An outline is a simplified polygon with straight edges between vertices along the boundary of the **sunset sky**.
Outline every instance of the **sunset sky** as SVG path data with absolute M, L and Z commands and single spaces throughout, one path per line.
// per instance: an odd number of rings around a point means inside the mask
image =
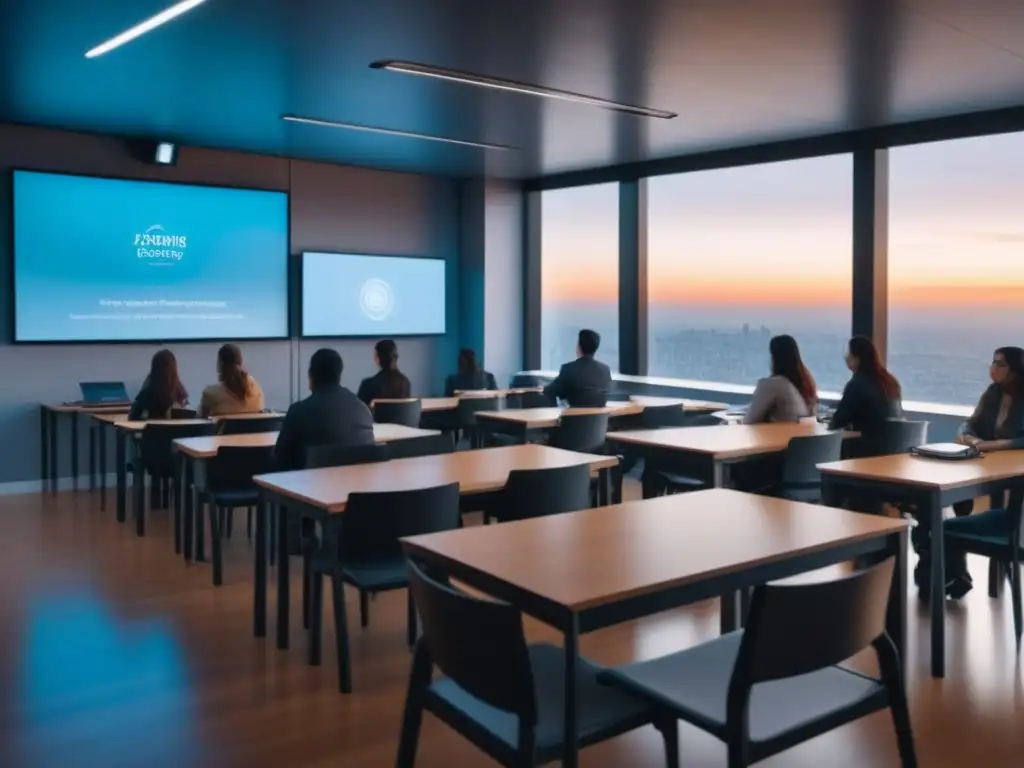
M 649 183 L 649 298 L 652 304 L 825 306 L 850 305 L 852 160 L 849 154 L 773 164 L 652 178 Z M 1024 305 L 1024 133 L 895 148 L 890 153 L 889 281 L 891 308 L 981 307 L 1009 303 Z M 543 192 L 542 286 L 544 302 L 617 301 L 617 184 Z

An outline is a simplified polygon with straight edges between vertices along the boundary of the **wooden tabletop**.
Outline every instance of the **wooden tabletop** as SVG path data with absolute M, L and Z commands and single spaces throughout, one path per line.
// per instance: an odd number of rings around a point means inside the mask
M 631 395 L 630 402 L 643 406 L 659 406 L 679 404 L 686 412 L 712 412 L 727 409 L 729 405 L 724 403 L 665 396 Z
M 214 457 L 221 447 L 271 447 L 276 445 L 279 432 L 274 432 L 180 438 L 173 441 L 174 448 L 189 457 L 197 459 L 206 459 Z M 427 430 L 392 424 L 374 424 L 374 435 L 376 443 L 384 443 L 404 439 L 429 436 L 440 434 L 438 430 Z
M 276 412 L 259 412 L 255 413 L 234 414 L 214 416 L 209 419 L 176 419 L 170 420 L 166 419 L 152 420 L 128 420 L 128 413 L 94 413 L 90 416 L 97 421 L 129 431 L 140 431 L 148 424 L 190 424 L 205 423 L 209 421 L 220 421 L 277 418 L 282 418 L 284 414 Z
M 597 470 L 617 464 L 616 457 L 577 453 L 540 445 L 517 445 L 398 460 L 362 465 L 269 474 L 253 478 L 257 484 L 332 513 L 344 511 L 349 493 L 411 490 L 458 482 L 463 495 L 500 490 L 506 483 L 511 470 L 551 468 L 586 464 Z
M 847 460 L 817 465 L 823 474 L 841 478 L 845 477 L 945 490 L 1024 476 L 1024 450 L 992 452 L 976 459 L 966 460 L 947 460 L 927 458 L 906 454 Z
M 561 415 L 607 413 L 611 416 L 621 416 L 634 415 L 642 412 L 644 406 L 630 402 L 619 402 L 604 407 L 586 408 L 564 408 L 554 407 L 519 409 L 509 409 L 498 411 L 480 411 L 475 414 L 477 419 L 502 421 L 519 424 L 528 429 L 540 429 L 557 427 Z
M 75 413 L 100 414 L 127 413 L 130 409 L 130 404 L 118 404 L 108 405 L 96 404 L 92 405 L 84 404 L 44 404 L 43 407 L 48 410 L 58 413 Z
M 478 526 L 402 540 L 405 551 L 428 562 L 483 574 L 575 611 L 618 602 L 627 598 L 658 592 L 801 555 L 884 536 L 907 528 L 905 521 L 723 489 L 712 489 L 491 526 Z
M 812 419 L 797 423 L 779 423 L 752 425 L 728 425 L 614 432 L 608 434 L 608 440 L 624 444 L 652 447 L 710 455 L 719 460 L 732 459 L 777 452 L 784 450 L 792 438 L 827 433 L 827 428 Z M 857 436 L 852 431 L 843 434 L 847 438 Z

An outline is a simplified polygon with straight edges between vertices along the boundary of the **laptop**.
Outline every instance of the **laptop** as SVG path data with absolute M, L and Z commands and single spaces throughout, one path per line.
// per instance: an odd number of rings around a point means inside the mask
M 115 405 L 130 404 L 131 400 L 123 382 L 80 382 L 79 386 L 82 394 L 82 405 Z

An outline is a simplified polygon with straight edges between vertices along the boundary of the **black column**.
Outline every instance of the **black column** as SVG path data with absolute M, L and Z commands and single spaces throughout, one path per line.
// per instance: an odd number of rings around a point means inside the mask
M 852 330 L 855 335 L 863 335 L 872 338 L 884 360 L 887 348 L 888 252 L 888 150 L 869 148 L 855 151 L 853 155 L 853 271 Z
M 541 368 L 541 234 L 542 230 L 541 203 L 541 191 L 524 192 L 523 221 L 524 232 L 523 241 L 524 254 L 523 259 L 524 274 L 523 279 L 524 298 L 523 309 L 523 362 L 527 370 L 536 370 Z
M 646 375 L 648 358 L 647 341 L 647 183 L 645 179 L 620 183 L 619 189 L 619 369 L 623 374 Z

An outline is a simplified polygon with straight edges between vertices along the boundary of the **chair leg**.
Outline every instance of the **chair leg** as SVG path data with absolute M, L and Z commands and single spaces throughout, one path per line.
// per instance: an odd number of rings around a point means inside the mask
M 323 576 L 318 570 L 310 573 L 309 624 L 309 641 L 308 664 L 315 666 L 320 665 L 322 656 L 322 625 L 323 603 Z
M 889 697 L 889 706 L 894 725 L 902 768 L 916 768 L 917 760 L 912 728 L 906 696 L 904 680 L 897 649 L 887 634 L 875 640 L 874 645 L 878 658 L 881 677 Z
M 269 535 L 269 548 L 268 553 L 269 565 L 273 568 L 276 564 L 277 553 L 278 519 L 278 508 L 274 505 L 269 505 L 267 511 L 267 523 Z
M 253 517 L 254 511 L 252 507 L 248 507 L 247 510 L 247 538 L 250 544 L 252 540 L 253 524 Z
M 1014 622 L 1015 636 L 1018 649 L 1021 647 L 1022 637 L 1024 633 L 1024 606 L 1022 606 L 1022 576 L 1019 561 L 1016 560 L 1009 565 L 1009 573 Z
M 410 648 L 414 647 L 416 643 L 418 632 L 418 617 L 411 589 L 407 589 L 407 641 Z
M 230 540 L 232 537 L 233 530 L 234 508 L 225 508 L 224 513 L 226 521 L 226 524 L 224 528 L 226 533 L 225 537 Z
M 340 573 L 332 573 L 333 608 L 334 612 L 336 647 L 339 682 L 339 689 L 341 693 L 351 693 L 352 689 L 346 609 L 345 603 L 344 584 Z
M 663 737 L 666 762 L 666 768 L 679 768 L 679 748 L 678 725 L 676 718 L 672 717 L 666 717 L 656 721 L 655 726 Z
M 989 598 L 998 598 L 1002 595 L 1003 581 L 1005 573 L 1003 564 L 998 560 L 994 558 L 990 558 L 989 562 L 988 587 Z
M 221 510 L 211 503 L 207 505 L 210 513 L 210 541 L 212 558 L 213 586 L 221 586 L 223 582 L 222 545 L 221 538 L 222 534 L 221 523 Z
M 360 606 L 360 611 L 361 627 L 364 629 L 368 627 L 369 621 L 369 596 L 367 592 L 360 590 L 359 592 Z
M 422 692 L 430 682 L 431 669 L 432 663 L 423 644 L 418 644 L 415 650 L 409 685 L 404 710 L 396 763 L 397 768 L 414 768 L 422 720 Z
M 312 553 L 308 551 L 303 551 L 303 582 L 302 605 L 303 629 L 309 629 L 311 625 L 311 608 L 312 586 L 315 575 L 312 568 Z

